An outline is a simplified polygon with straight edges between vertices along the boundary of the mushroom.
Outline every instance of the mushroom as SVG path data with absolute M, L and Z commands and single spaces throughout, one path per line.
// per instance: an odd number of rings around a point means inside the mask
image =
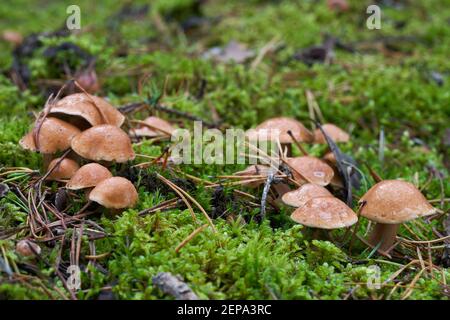
M 251 175 L 252 176 L 262 176 L 267 177 L 271 173 L 275 174 L 276 170 L 268 166 L 262 165 L 251 165 L 244 170 L 235 173 L 236 176 L 246 176 L 246 179 L 252 179 Z M 284 194 L 290 191 L 289 187 L 286 183 L 280 182 L 271 184 L 280 198 Z M 250 181 L 243 184 L 251 188 L 256 188 L 260 186 L 265 184 L 266 182 L 267 181 L 263 180 L 258 181 Z
M 313 142 L 313 134 L 300 122 L 294 119 L 283 117 L 278 117 L 276 118 L 268 119 L 260 124 L 255 128 L 247 131 L 248 140 L 271 141 L 275 141 L 279 140 L 283 150 L 287 148 L 287 156 L 291 156 L 292 152 L 292 143 L 294 143 L 294 139 L 300 142 Z M 292 136 L 288 133 L 291 132 Z
M 56 158 L 49 163 L 48 170 L 49 174 L 46 180 L 60 180 L 69 179 L 76 173 L 79 168 L 79 166 L 77 162 L 69 158 L 65 158 L 61 160 L 61 158 Z
M 44 169 L 46 170 L 50 161 L 53 159 L 53 154 L 54 154 L 60 151 L 64 151 L 70 148 L 71 140 L 80 133 L 79 129 L 73 125 L 57 118 L 51 117 L 47 117 L 43 121 L 39 130 L 38 139 L 38 146 L 36 146 L 35 135 L 33 130 L 26 134 L 19 142 L 20 146 L 24 149 L 42 153 L 44 160 Z
M 147 137 L 151 138 L 165 136 L 171 136 L 173 131 L 175 130 L 170 123 L 158 117 L 152 116 L 145 119 L 144 121 L 140 122 L 140 127 L 135 129 L 130 129 L 130 134 L 140 137 Z
M 297 207 L 301 207 L 312 198 L 323 197 L 333 197 L 333 195 L 325 188 L 321 186 L 312 183 L 308 183 L 303 185 L 297 189 L 286 193 L 282 197 L 282 202 L 290 206 Z
M 33 151 L 37 151 L 46 154 L 53 154 L 59 151 L 64 151 L 70 148 L 71 140 L 80 133 L 80 130 L 71 124 L 53 117 L 47 117 L 43 122 L 39 131 L 38 139 L 39 141 L 39 148 L 37 147 L 34 138 L 33 130 L 25 135 L 18 143 L 25 149 Z
M 330 166 L 320 159 L 310 156 L 300 156 L 302 157 L 288 158 L 286 161 L 289 166 L 293 169 L 292 172 L 295 180 L 302 183 L 308 182 L 316 184 L 321 186 L 325 186 L 329 184 L 332 179 L 334 175 L 334 170 Z
M 15 46 L 19 46 L 23 42 L 23 38 L 22 34 L 17 31 L 11 30 L 4 30 L 2 34 L 2 39 L 5 41 L 15 45 Z
M 108 169 L 101 165 L 96 163 L 90 163 L 81 167 L 71 178 L 66 185 L 66 188 L 70 190 L 77 190 L 95 187 L 97 185 L 104 180 L 112 177 L 111 173 Z
M 342 129 L 333 124 L 328 123 L 323 125 L 322 124 L 322 128 L 331 139 L 335 142 L 347 142 L 351 139 L 350 138 L 349 134 Z M 314 132 L 314 142 L 320 144 L 326 144 L 327 142 L 322 132 L 318 127 Z
M 251 176 L 263 176 L 267 177 L 270 172 L 274 170 L 268 166 L 262 165 L 252 165 L 241 171 L 234 173 L 234 175 L 248 177 L 248 179 L 252 179 Z M 245 183 L 248 187 L 255 188 L 266 183 L 262 180 L 260 181 L 254 181 Z
M 41 252 L 41 248 L 35 243 L 31 241 L 27 240 L 20 240 L 16 245 L 16 252 L 21 255 L 26 257 L 30 256 L 34 256 L 35 254 L 39 255 Z
M 323 229 L 334 229 L 348 227 L 356 223 L 358 219 L 357 216 L 350 207 L 340 200 L 334 197 L 317 197 L 309 200 L 302 206 L 296 209 L 291 215 L 291 219 L 298 223 L 309 227 Z
M 105 100 L 99 97 L 93 95 L 89 95 L 85 93 L 76 93 L 67 96 L 60 100 L 51 108 L 50 113 L 54 116 L 62 118 L 63 120 L 70 121 L 84 129 L 90 126 L 95 126 L 103 124 L 108 124 L 121 127 L 125 120 L 125 117 L 121 113 Z
M 130 139 L 128 135 L 124 131 L 117 127 L 112 125 L 99 125 L 91 128 L 74 137 L 71 144 L 72 149 L 79 155 L 86 159 L 97 161 L 106 161 L 110 162 L 114 161 L 120 163 L 126 162 L 135 158 Z
M 78 83 L 83 89 L 89 93 L 94 93 L 98 92 L 101 88 L 95 69 L 93 66 L 89 66 L 86 70 L 82 70 L 76 73 L 75 78 Z
M 89 195 L 89 200 L 96 202 L 106 208 L 113 209 L 122 209 L 129 208 L 133 207 L 136 203 L 138 199 L 138 194 L 133 184 L 128 180 L 122 177 L 112 177 L 102 181 L 93 189 Z
M 360 214 L 368 219 L 377 223 L 369 236 L 369 244 L 375 247 L 380 243 L 379 250 L 387 254 L 395 242 L 398 228 L 400 224 L 417 218 L 431 215 L 437 212 L 435 208 L 431 206 L 421 192 L 411 183 L 399 180 L 384 180 L 374 185 L 359 201 L 362 206 Z

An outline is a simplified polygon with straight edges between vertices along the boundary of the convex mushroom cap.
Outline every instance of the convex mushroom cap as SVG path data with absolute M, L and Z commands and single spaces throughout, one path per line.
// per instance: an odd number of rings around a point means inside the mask
M 171 136 L 174 130 L 175 130 L 171 124 L 165 120 L 154 116 L 152 116 L 145 119 L 139 128 L 134 129 L 130 130 L 130 133 L 135 135 L 139 137 L 152 137 L 167 136 Z
M 114 161 L 120 163 L 126 162 L 135 158 L 134 152 L 132 148 L 131 141 L 129 137 L 124 131 L 117 127 L 112 125 L 99 125 L 82 132 L 73 139 L 71 145 L 72 149 L 79 155 L 86 159 L 97 161 Z
M 289 144 L 294 142 L 291 136 L 288 132 L 289 130 L 298 142 L 312 142 L 313 136 L 311 132 L 300 122 L 294 119 L 289 118 L 285 117 L 278 117 L 276 118 L 269 119 L 263 122 L 255 128 L 247 131 L 247 135 L 250 140 L 269 141 L 275 141 L 279 139 L 281 144 Z
M 49 163 L 48 170 L 50 173 L 47 178 L 49 180 L 60 180 L 69 179 L 76 173 L 79 168 L 79 166 L 77 162 L 69 158 L 65 158 L 61 160 L 61 158 L 56 158 Z
M 335 142 L 347 142 L 351 139 L 350 138 L 349 134 L 342 129 L 337 126 L 333 124 L 326 124 L 322 125 L 322 128 L 331 139 Z M 322 144 L 326 144 L 327 142 L 325 137 L 322 132 L 318 127 L 314 132 L 314 142 L 317 143 Z
M 138 194 L 133 184 L 128 180 L 122 177 L 111 177 L 101 182 L 93 189 L 89 195 L 89 200 L 93 201 L 98 203 L 106 208 L 117 209 L 131 208 L 135 205 L 138 199 Z
M 333 229 L 351 226 L 352 225 L 357 222 L 357 216 L 350 207 L 340 200 L 334 197 L 320 197 L 316 198 L 313 198 L 308 201 L 301 207 L 296 209 L 291 215 L 291 219 L 300 224 L 310 227 L 324 229 Z
M 321 160 L 317 158 L 310 156 L 301 156 L 303 157 L 288 158 L 286 161 L 289 166 L 293 169 L 292 172 L 295 180 L 305 183 L 304 177 L 308 182 L 323 186 L 328 185 L 332 179 L 334 175 L 334 170 L 328 164 Z
M 47 154 L 51 154 L 69 149 L 73 138 L 80 133 L 80 130 L 71 124 L 53 117 L 48 117 L 44 119 L 40 128 L 38 136 L 39 150 L 36 145 L 33 130 L 27 134 L 20 140 L 19 144 L 25 149 L 33 151 L 38 151 Z
M 57 102 L 51 109 L 50 113 L 55 115 L 60 114 L 72 116 L 77 116 L 82 118 L 88 122 L 92 126 L 104 124 L 108 124 L 120 127 L 124 123 L 125 117 L 116 109 L 104 99 L 93 95 L 89 95 L 85 93 L 76 93 L 65 97 Z
M 39 255 L 41 253 L 41 249 L 40 246 L 33 242 L 28 240 L 20 240 L 16 245 L 16 252 L 21 255 L 26 257 L 30 256 L 34 256 L 35 254 Z
M 104 180 L 112 177 L 111 173 L 108 169 L 101 165 L 96 163 L 90 163 L 83 166 L 74 174 L 70 180 L 66 185 L 66 188 L 72 190 L 77 190 L 94 187 Z
M 297 189 L 286 193 L 282 196 L 282 202 L 290 206 L 297 207 L 301 207 L 312 198 L 323 197 L 333 197 L 333 195 L 325 188 L 316 184 L 308 183 L 301 186 Z
M 374 185 L 360 200 L 360 204 L 365 202 L 360 214 L 370 220 L 384 224 L 398 224 L 436 213 L 436 209 L 432 207 L 420 191 L 411 183 L 399 180 L 384 180 Z

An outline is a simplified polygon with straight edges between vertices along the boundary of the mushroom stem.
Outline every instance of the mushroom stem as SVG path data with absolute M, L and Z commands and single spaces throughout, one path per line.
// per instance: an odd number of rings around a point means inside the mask
M 330 240 L 330 230 L 323 229 L 319 228 L 310 228 L 311 230 L 311 239 L 315 240 L 319 240 L 326 241 Z
M 286 183 L 280 182 L 281 183 L 276 183 L 272 184 L 272 185 L 274 189 L 277 193 L 279 198 L 280 198 L 286 193 L 291 191 L 290 187 Z
M 369 243 L 375 247 L 381 242 L 380 246 L 379 246 L 378 250 L 388 253 L 389 249 L 392 247 L 395 242 L 398 228 L 400 224 L 389 224 L 377 223 L 374 228 L 369 238 Z
M 47 171 L 48 168 L 50 163 L 51 163 L 54 158 L 53 154 L 48 153 L 44 153 L 42 154 L 43 158 L 43 170 L 46 171 Z

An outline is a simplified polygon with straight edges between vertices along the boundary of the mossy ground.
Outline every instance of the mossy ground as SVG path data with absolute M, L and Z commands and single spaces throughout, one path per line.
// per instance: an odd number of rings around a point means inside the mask
M 40 156 L 22 150 L 17 143 L 33 121 L 31 113 L 41 109 L 45 101 L 45 93 L 38 80 L 64 78 L 56 64 L 42 55 L 46 47 L 70 40 L 96 58 L 96 69 L 102 84 L 102 92 L 115 106 L 140 101 L 156 89 L 164 92 L 162 103 L 209 120 L 213 117 L 212 106 L 226 125 L 248 128 L 271 116 L 283 115 L 304 118 L 309 116 L 305 92 L 310 89 L 314 93 L 325 119 L 351 132 L 352 142 L 341 147 L 361 163 L 367 163 L 385 179 L 402 178 L 426 187 L 423 191 L 428 199 L 438 199 L 443 193 L 449 198 L 448 172 L 443 164 L 447 146 L 443 143 L 444 133 L 450 122 L 450 60 L 450 2 L 446 0 L 402 1 L 399 7 L 382 4 L 382 30 L 368 30 L 365 25 L 367 7 L 373 1 L 351 1 L 351 10 L 342 14 L 329 9 L 324 1 L 212 1 L 202 6 L 206 17 L 219 17 L 219 21 L 188 34 L 182 32 L 176 20 L 167 19 L 161 27 L 160 18 L 189 14 L 190 0 L 151 1 L 149 12 L 140 18 L 112 19 L 124 3 L 115 1 L 77 1 L 81 9 L 82 32 L 61 38 L 46 38 L 42 47 L 26 60 L 31 72 L 30 87 L 25 91 L 20 90 L 9 80 L 7 71 L 12 63 L 12 46 L 0 41 L 0 68 L 5 71 L 0 77 L 0 167 L 18 166 L 36 169 L 40 167 Z M 149 191 L 141 185 L 139 206 L 112 219 L 98 216 L 93 219 L 111 236 L 96 241 L 96 253 L 110 253 L 99 261 L 106 273 L 91 266 L 82 276 L 82 290 L 77 293 L 79 299 L 95 299 L 105 287 L 111 287 L 115 296 L 122 299 L 145 299 L 168 298 L 152 286 L 151 279 L 157 272 L 166 271 L 180 275 L 202 299 L 340 299 L 348 297 L 398 299 L 404 297 L 421 266 L 410 268 L 399 276 L 401 283 L 393 290 L 395 283 L 389 282 L 377 291 L 366 288 L 370 265 L 379 265 L 384 281 L 409 261 L 393 262 L 375 255 L 357 240 L 350 254 L 347 245 L 312 239 L 310 232 L 289 220 L 289 208 L 276 215 L 269 214 L 262 223 L 240 223 L 239 214 L 245 219 L 259 212 L 239 203 L 229 208 L 236 219 L 215 219 L 217 235 L 207 228 L 177 253 L 174 248 L 199 226 L 194 224 L 188 210 L 171 210 L 141 217 L 136 213 L 176 195 Z M 14 254 L 15 238 L 0 240 L 1 256 L 23 277 L 11 279 L 0 271 L 0 298 L 61 298 L 55 287 L 62 289 L 62 283 L 52 274 L 59 247 L 43 248 L 44 261 L 34 262 L 40 271 L 39 276 L 28 276 L 21 266 L 31 262 Z M 13 29 L 25 34 L 55 30 L 65 24 L 67 1 L 6 1 L 0 8 L 0 30 Z M 257 52 L 275 37 L 284 44 L 282 50 L 268 54 L 256 68 L 245 65 L 215 63 L 200 57 L 206 48 L 226 45 L 231 39 L 241 42 Z M 352 53 L 337 49 L 333 63 L 309 66 L 289 59 L 296 50 L 322 43 L 325 34 L 331 34 L 346 43 L 366 42 L 372 49 Z M 441 266 L 442 272 L 423 272 L 412 287 L 408 299 L 445 299 L 444 284 L 450 280 L 450 273 Z M 26 224 L 27 208 L 11 192 L 0 201 L 0 231 Z M 431 228 L 443 229 L 442 218 L 433 224 L 410 223 L 399 231 L 403 238 L 427 240 L 435 237 Z M 244 166 L 231 165 L 184 166 L 180 169 L 209 181 L 216 175 L 234 172 Z M 212 192 L 199 185 L 192 194 L 209 212 Z M 378 155 L 378 136 L 382 127 L 386 135 L 385 163 L 380 163 Z M 135 149 L 139 154 L 159 155 L 163 147 L 145 143 Z M 444 75 L 445 82 L 439 86 L 431 77 L 432 71 Z M 195 99 L 203 79 L 208 85 L 202 99 Z M 375 46 L 376 39 L 393 38 L 388 47 Z M 433 263 L 438 264 L 443 248 L 432 249 Z M 431 175 L 432 168 L 443 173 L 443 192 L 438 178 Z M 144 75 L 151 76 L 139 93 L 138 84 Z M 323 147 L 315 146 L 308 149 L 313 155 L 320 155 Z M 369 186 L 374 183 L 365 167 L 361 166 Z M 364 220 L 358 233 L 365 235 L 367 224 Z M 88 242 L 85 238 L 81 255 L 87 254 Z M 78 62 L 76 57 L 66 57 L 75 67 Z M 342 237 L 342 232 L 334 232 L 334 238 Z M 261 190 L 250 192 L 259 198 Z M 24 231 L 17 234 L 17 238 L 27 236 Z M 417 252 L 411 251 L 411 259 L 417 258 Z M 363 183 L 359 196 L 367 190 Z

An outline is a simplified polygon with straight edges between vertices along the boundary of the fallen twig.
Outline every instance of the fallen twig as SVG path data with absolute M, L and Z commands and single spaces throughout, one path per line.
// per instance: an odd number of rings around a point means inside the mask
M 179 278 L 175 276 L 168 272 L 160 272 L 156 276 L 152 278 L 153 284 L 158 287 L 161 291 L 174 297 L 178 300 L 199 300 L 198 296 L 190 289 L 188 285 Z

